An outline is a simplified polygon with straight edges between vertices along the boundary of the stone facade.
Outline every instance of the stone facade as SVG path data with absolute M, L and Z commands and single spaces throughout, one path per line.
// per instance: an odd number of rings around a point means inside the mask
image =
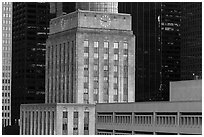
M 135 94 L 134 96 L 135 75 L 134 71 L 135 65 L 134 61 L 135 47 L 135 37 L 131 29 L 131 16 L 127 14 L 108 13 L 85 11 L 78 10 L 78 11 L 50 20 L 50 34 L 46 46 L 46 67 L 45 98 L 46 104 L 26 105 L 21 105 L 21 134 L 31 135 L 56 135 L 95 134 L 95 108 L 94 103 L 125 102 L 134 102 Z
M 27 104 L 21 105 L 21 109 L 20 114 L 21 118 L 20 127 L 20 134 L 23 135 L 71 135 L 75 134 L 84 135 L 85 131 L 84 130 L 85 123 L 84 125 L 85 118 L 83 114 L 88 113 L 88 120 L 87 124 L 88 126 L 87 130 L 87 134 L 92 135 L 96 134 L 95 133 L 95 106 L 90 104 L 76 104 L 60 103 L 57 103 L 53 104 Z M 77 127 L 74 126 L 74 116 L 73 116 L 76 111 L 78 114 L 78 118 Z M 73 133 L 75 127 L 77 132 Z M 66 117 L 63 113 L 67 112 Z
M 135 37 L 131 29 L 131 17 L 129 14 L 107 13 L 84 11 L 79 10 L 77 11 L 51 20 L 50 25 L 50 35 L 47 41 L 46 67 L 46 103 L 89 103 L 102 102 L 134 102 L 135 72 L 134 70 L 135 66 Z M 107 95 L 104 95 L 104 77 L 107 77 L 108 83 Z M 97 79 L 98 87 L 97 86 L 98 92 L 94 96 L 94 79 Z M 96 78 L 95 74 L 94 66 L 97 61 L 98 63 L 97 78 Z M 115 62 L 117 62 L 117 77 L 114 73 Z M 125 67 L 125 63 L 127 67 L 127 76 L 124 76 Z M 117 83 L 118 86 L 114 97 L 114 87 Z M 84 92 L 86 83 L 88 86 L 86 93 Z M 107 50 L 104 47 L 104 43 L 108 44 Z M 87 52 L 85 49 L 85 41 L 87 44 Z M 87 75 L 85 71 L 85 65 L 87 65 Z M 97 42 L 97 48 L 93 44 Z M 113 45 L 117 43 L 117 48 Z M 105 74 L 104 69 L 109 74 Z M 84 82 L 86 78 L 87 77 L 87 83 Z M 85 60 L 87 55 L 87 64 Z M 96 54 L 94 50 L 98 50 Z M 104 54 L 108 56 L 106 60 L 106 58 Z M 127 82 L 123 81 L 127 78 Z M 123 90 L 127 90 L 125 94 Z M 127 62 L 125 62 L 125 57 Z

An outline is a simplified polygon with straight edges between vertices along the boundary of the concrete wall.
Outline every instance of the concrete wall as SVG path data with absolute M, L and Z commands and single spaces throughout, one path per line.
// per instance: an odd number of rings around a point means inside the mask
M 186 102 L 182 101 L 180 102 L 176 101 L 174 102 L 149 102 L 127 103 L 122 103 L 96 104 L 96 134 L 202 134 L 202 101 L 194 101 Z M 106 118 L 102 123 L 99 117 L 106 117 L 111 114 L 112 120 L 107 121 Z M 120 116 L 122 122 L 117 122 L 116 117 Z M 129 116 L 131 120 L 127 121 L 127 116 Z
M 182 81 L 170 82 L 170 101 L 192 101 L 197 100 L 201 101 L 202 99 L 202 80 L 190 80 L 188 81 Z

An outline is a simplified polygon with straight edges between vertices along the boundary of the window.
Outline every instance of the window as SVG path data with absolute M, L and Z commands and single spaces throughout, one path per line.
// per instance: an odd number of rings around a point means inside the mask
M 98 94 L 98 89 L 94 89 L 94 94 Z
M 118 60 L 118 54 L 114 54 L 114 60 Z
M 88 47 L 88 40 L 85 40 L 84 43 L 84 47 Z
M 74 114 L 73 121 L 73 135 L 78 135 L 78 112 L 74 112 L 73 116 Z
M 65 111 L 63 113 L 63 118 L 68 118 L 68 113 L 69 112 Z
M 114 77 L 114 83 L 118 83 L 118 77 Z
M 104 71 L 107 71 L 108 70 L 108 66 L 106 66 L 108 65 L 104 66 Z
M 84 82 L 86 82 L 87 84 L 88 80 L 88 77 L 85 76 L 84 78 Z
M 108 48 L 109 47 L 109 43 L 108 42 L 104 42 L 104 48 Z
M 114 49 L 117 49 L 119 44 L 118 43 L 114 43 Z
M 104 54 L 104 59 L 108 59 L 108 54 Z
M 128 49 L 128 45 L 125 41 L 124 45 L 124 49 Z
M 94 70 L 97 71 L 98 69 L 98 65 L 94 65 Z
M 114 66 L 114 72 L 117 72 L 118 70 L 118 66 Z
M 88 89 L 86 87 L 84 90 L 84 94 L 88 94 Z
M 88 57 L 88 53 L 84 53 L 84 57 Z
M 84 135 L 88 135 L 89 133 L 89 112 L 84 112 Z
M 98 42 L 94 42 L 94 48 L 98 48 Z
M 108 77 L 104 77 L 104 81 L 108 81 Z
M 98 53 L 94 53 L 94 58 L 98 58 Z

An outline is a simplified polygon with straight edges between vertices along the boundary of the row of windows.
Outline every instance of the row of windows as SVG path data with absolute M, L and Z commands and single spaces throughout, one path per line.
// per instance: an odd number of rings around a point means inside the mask
M 98 123 L 113 123 L 129 124 L 133 122 L 135 123 L 133 124 L 144 125 L 149 125 L 153 124 L 153 115 L 134 115 L 134 119 L 132 119 L 132 115 L 115 115 L 115 121 L 113 121 L 113 116 L 111 113 L 110 115 L 104 114 L 98 114 L 97 119 Z M 172 126 L 178 124 L 177 121 L 178 118 L 177 115 L 157 115 L 155 120 L 155 124 L 157 125 L 166 126 Z M 200 116 L 190 115 L 186 115 L 188 116 L 181 116 L 180 118 L 180 122 L 179 124 L 183 126 L 201 126 L 202 124 L 202 117 Z
M 3 2 L 4 5 L 11 5 L 13 3 L 11 2 Z
M 10 117 L 10 113 L 8 112 L 2 112 L 2 117 Z
M 2 86 L 2 90 L 10 90 L 10 86 Z M 5 94 L 5 98 L 7 95 L 8 94 Z M 8 96 L 9 98 L 9 93 Z M 3 93 L 2 92 L 2 94 L 3 94 Z
M 6 103 L 4 104 L 10 103 L 10 99 L 2 99 L 2 104 L 3 104 Z
M 3 13 L 3 17 L 7 18 L 5 17 L 7 17 L 11 18 L 11 14 L 7 13 Z
M 10 84 L 10 79 L 2 79 L 2 83 L 5 84 L 3 83 L 7 84 Z
M 4 71 L 5 70 L 10 70 L 11 68 L 11 66 L 2 66 L 2 70 Z
M 12 8 L 10 7 L 3 7 L 3 11 L 12 11 Z
M 8 72 L 3 72 L 2 75 L 2 77 L 10 77 L 10 73 Z
M 2 96 L 3 97 L 10 97 L 10 93 L 4 93 L 3 91 Z
M 9 46 L 3 45 L 3 49 L 2 47 L 3 51 L 11 51 L 11 48 L 13 47 Z
M 11 53 L 3 53 L 3 58 L 11 58 Z
M 10 38 L 11 37 L 11 33 L 4 33 L 2 34 L 3 38 Z
M 11 40 L 6 39 L 2 39 L 2 43 L 5 44 L 11 44 Z
M 10 110 L 10 106 L 2 106 L 2 110 Z

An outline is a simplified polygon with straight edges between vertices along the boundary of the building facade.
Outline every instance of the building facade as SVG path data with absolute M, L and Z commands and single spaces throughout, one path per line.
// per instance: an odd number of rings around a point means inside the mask
M 13 10 L 12 45 L 12 90 L 12 124 L 18 124 L 18 120 L 20 119 L 20 104 L 35 103 L 45 103 L 45 86 L 44 88 L 45 80 L 45 58 L 46 40 L 48 36 L 49 28 L 49 3 L 16 2 L 13 2 Z
M 202 77 L 202 3 L 200 2 L 191 2 L 187 3 L 187 2 L 182 4 L 182 30 L 181 41 L 182 39 L 181 48 L 181 79 L 184 80 L 201 79 Z
M 95 103 L 104 102 L 102 103 L 119 102 L 134 102 L 134 82 L 135 78 L 134 71 L 135 37 L 131 30 L 131 17 L 129 14 L 109 13 L 103 12 L 77 10 L 77 11 L 55 18 L 50 21 L 50 30 L 49 37 L 46 44 L 46 71 L 45 94 L 45 100 L 46 104 L 32 105 L 21 105 L 21 116 L 20 123 L 21 134 L 35 134 L 40 135 L 45 134 L 54 135 L 91 134 L 95 134 L 95 107 Z M 42 115 L 50 105 L 54 105 L 53 109 L 56 109 L 59 116 L 52 111 L 52 118 L 50 113 Z M 42 118 L 46 120 L 45 117 L 49 117 L 48 119 L 52 120 L 51 126 L 49 120 L 41 123 Z M 41 119 L 38 124 L 34 122 L 38 118 Z M 58 105 L 63 105 L 63 109 L 58 109 Z M 67 110 L 67 114 L 64 114 L 63 110 Z M 84 108 L 91 111 L 87 113 Z M 43 125 L 46 129 L 39 128 Z M 62 115 L 68 115 L 70 116 L 68 118 Z M 75 113 L 74 109 L 78 109 L 79 110 Z M 35 125 L 31 127 L 32 123 Z
M 107 14 L 100 12 L 82 11 L 78 10 L 78 11 L 51 20 L 50 25 L 50 34 L 47 43 L 46 66 L 46 103 L 86 103 L 113 102 L 134 102 L 134 77 L 135 79 L 134 70 L 134 36 L 131 30 L 131 16 L 127 14 L 107 13 Z
M 11 65 L 12 51 L 12 3 L 10 2 L 3 2 L 2 5 L 2 127 L 8 126 L 11 125 L 11 69 L 12 63 Z
M 57 103 L 53 104 L 27 104 L 21 105 L 21 111 L 20 134 L 23 135 L 94 135 L 95 133 L 95 105 L 93 104 L 82 104 L 60 103 Z
M 109 104 L 102 103 L 96 104 L 96 135 L 127 135 L 144 134 L 148 135 L 152 134 L 163 135 L 174 135 L 178 134 L 183 135 L 202 135 L 202 96 L 201 98 L 202 91 L 202 83 L 199 79 L 195 81 L 182 81 L 174 82 L 170 83 L 171 87 L 170 88 L 171 98 L 169 102 L 165 101 L 159 102 L 147 102 L 125 103 L 107 103 Z
M 169 100 L 169 81 L 176 81 L 180 80 L 180 22 L 181 16 L 180 3 L 174 3 L 170 2 L 166 3 L 156 2 L 134 2 L 128 3 L 122 2 L 118 4 L 118 9 L 119 13 L 128 13 L 132 15 L 132 28 L 133 32 L 137 37 L 136 43 L 135 66 L 135 73 L 136 77 L 135 82 L 136 83 L 135 98 L 136 101 Z

